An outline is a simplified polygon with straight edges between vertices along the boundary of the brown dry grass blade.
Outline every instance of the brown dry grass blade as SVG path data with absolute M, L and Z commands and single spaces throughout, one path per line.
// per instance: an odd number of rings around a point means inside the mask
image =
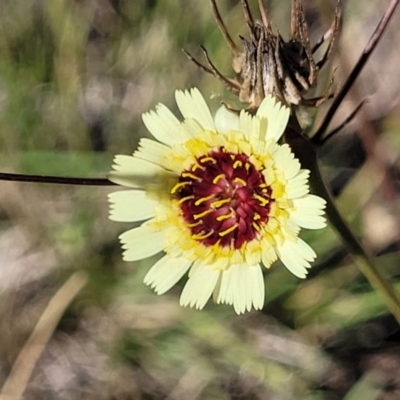
M 80 291 L 87 283 L 87 276 L 83 272 L 79 271 L 73 274 L 61 287 L 52 298 L 43 313 L 29 338 L 22 348 L 13 366 L 9 375 L 0 392 L 0 400 L 17 400 L 21 399 L 26 388 L 34 368 L 44 349 L 51 338 L 60 320 L 66 309 Z
M 351 88 L 361 72 L 382 36 L 400 1 L 400 0 L 392 0 L 389 6 L 371 37 L 360 57 L 345 83 L 334 100 L 319 128 L 312 138 L 312 142 L 316 145 L 321 145 L 323 138 L 328 127 L 341 103 Z

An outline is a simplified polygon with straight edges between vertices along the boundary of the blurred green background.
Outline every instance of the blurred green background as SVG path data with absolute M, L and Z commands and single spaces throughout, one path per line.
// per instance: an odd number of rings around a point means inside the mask
M 0 386 L 5 382 L 16 359 L 50 300 L 73 272 L 86 271 L 89 280 L 65 312 L 37 362 L 27 385 L 22 382 L 25 399 L 144 399 L 277 399 L 387 400 L 400 398 L 400 331 L 378 294 L 372 291 L 331 229 L 301 233 L 320 256 L 306 280 L 297 279 L 278 263 L 265 273 L 266 303 L 264 310 L 237 316 L 231 307 L 208 304 L 202 312 L 178 307 L 181 284 L 159 298 L 141 281 L 156 258 L 123 264 L 117 236 L 129 226 L 108 221 L 106 196 L 113 188 L 81 187 L 0 181 Z M 1 0 L 0 7 L 0 171 L 67 176 L 105 177 L 115 154 L 132 154 L 140 137 L 147 135 L 140 116 L 161 101 L 175 112 L 174 90 L 199 86 L 214 110 L 222 100 L 235 101 L 217 80 L 201 72 L 183 55 L 182 47 L 201 60 L 200 44 L 205 46 L 216 65 L 228 76 L 233 76 L 230 53 L 216 25 L 208 0 Z M 396 285 L 399 275 L 399 162 L 400 142 L 399 71 L 400 39 L 398 11 L 379 47 L 341 107 L 333 126 L 343 120 L 362 98 L 369 101 L 357 118 L 320 151 L 325 175 L 332 184 L 340 209 L 376 256 L 378 266 Z M 323 91 L 333 69 L 337 87 L 344 81 L 390 1 L 370 0 L 368 6 L 355 0 L 343 1 L 344 15 L 342 32 L 333 63 L 321 74 L 319 92 Z M 333 18 L 335 2 L 328 0 L 304 0 L 313 43 L 327 30 Z M 220 10 L 234 39 L 247 33 L 239 0 L 219 0 Z M 266 1 L 273 24 L 287 39 L 289 26 L 290 0 Z M 306 128 L 312 131 L 324 115 L 326 105 L 317 110 L 302 110 Z M 249 0 L 256 16 L 258 2 Z

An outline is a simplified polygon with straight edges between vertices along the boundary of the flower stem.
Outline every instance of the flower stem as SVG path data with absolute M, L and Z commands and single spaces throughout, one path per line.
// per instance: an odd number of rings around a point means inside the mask
M 111 186 L 115 184 L 106 178 L 95 178 L 73 177 L 62 177 L 46 175 L 32 175 L 22 174 L 8 173 L 0 172 L 0 181 L 9 181 L 24 182 L 39 183 L 62 184 L 74 185 L 93 186 Z
M 327 203 L 326 212 L 330 223 L 335 229 L 341 237 L 348 250 L 352 253 L 355 262 L 359 269 L 367 279 L 371 285 L 381 294 L 385 301 L 388 308 L 392 313 L 400 325 L 400 301 L 399 296 L 395 289 L 388 279 L 383 275 L 374 263 L 371 256 L 362 245 L 341 215 L 336 206 L 334 200 L 321 175 L 318 164 L 311 173 L 314 175 L 314 183 L 318 191 L 318 194 L 326 199 Z
M 299 133 L 299 128 L 296 120 L 292 119 L 291 125 L 287 131 L 286 136 L 293 150 L 300 161 L 303 168 L 309 169 L 311 174 L 310 181 L 316 194 L 324 198 L 327 202 L 326 213 L 330 223 L 340 236 L 344 244 L 348 250 L 354 257 L 354 261 L 361 272 L 366 278 L 374 289 L 376 289 L 382 296 L 389 310 L 400 325 L 400 300 L 399 295 L 391 283 L 380 271 L 374 263 L 372 257 L 360 242 L 338 210 L 330 190 L 326 184 L 321 174 L 317 156 L 317 149 L 308 138 Z

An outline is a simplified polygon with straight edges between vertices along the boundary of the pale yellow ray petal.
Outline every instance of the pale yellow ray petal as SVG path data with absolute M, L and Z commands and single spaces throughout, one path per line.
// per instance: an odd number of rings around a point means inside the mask
M 288 198 L 292 199 L 299 198 L 306 195 L 309 191 L 309 187 L 308 180 L 310 172 L 307 170 L 300 170 L 300 172 L 293 178 L 289 180 L 286 186 L 286 193 Z
M 154 289 L 157 294 L 161 295 L 168 291 L 172 286 L 176 284 L 187 271 L 191 265 L 192 262 L 182 257 L 176 258 L 171 257 L 166 255 L 155 263 L 146 275 L 144 279 L 144 283 Z
M 279 245 L 276 249 L 278 256 L 282 262 L 289 271 L 296 276 L 300 278 L 305 278 L 307 274 L 307 269 L 311 267 L 309 262 L 314 261 L 316 255 L 312 248 L 305 243 L 305 242 L 298 238 L 296 242 L 286 241 L 280 246 Z
M 177 104 L 184 118 L 192 118 L 198 121 L 205 130 L 215 131 L 214 122 L 209 109 L 201 93 L 197 88 L 194 88 L 189 91 L 183 91 L 177 90 L 175 94 Z
M 262 308 L 264 301 L 264 283 L 260 265 L 254 265 L 240 264 L 233 271 L 231 278 L 232 293 L 234 310 L 237 314 L 241 314 L 247 311 L 251 311 L 252 307 L 256 309 Z
M 201 261 L 196 261 L 197 268 L 195 268 L 195 272 L 190 274 L 190 277 L 183 290 L 180 299 L 180 304 L 183 306 L 195 307 L 197 309 L 202 309 L 209 299 L 214 290 L 219 278 L 220 271 L 218 271 L 209 266 L 205 266 L 201 264 Z
M 289 119 L 290 113 L 290 109 L 278 102 L 271 96 L 266 96 L 262 102 L 256 114 L 258 117 L 267 119 L 267 124 L 265 138 L 268 139 L 273 139 L 276 141 L 278 141 L 282 135 L 287 125 Z
M 120 235 L 119 238 L 122 244 L 122 248 L 124 249 L 123 257 L 124 261 L 134 261 L 146 258 L 156 254 L 162 251 L 165 243 L 165 236 L 163 231 L 156 231 L 145 224 L 138 227 L 127 231 Z
M 171 112 L 166 106 L 162 104 L 158 104 L 156 107 L 156 111 L 151 111 L 143 114 L 142 119 L 146 127 L 151 134 L 159 141 L 167 145 L 172 146 L 181 143 L 185 139 L 182 134 L 183 132 L 180 126 L 180 122 Z
M 325 213 L 324 210 L 326 202 L 325 200 L 317 196 L 313 195 L 307 195 L 300 198 L 293 200 L 294 209 L 289 217 L 292 219 L 301 227 L 309 229 L 320 229 L 326 227 L 326 219 L 324 216 Z
M 137 152 L 136 150 L 133 155 L 135 158 L 139 158 L 161 166 L 164 165 L 164 159 L 168 156 L 169 152 L 169 147 L 163 144 L 148 138 L 142 138 L 139 143 Z
M 218 133 L 227 133 L 232 130 L 239 131 L 239 118 L 237 114 L 229 110 L 223 105 L 218 109 L 218 110 L 215 116 L 215 126 Z
M 278 147 L 274 153 L 274 157 L 275 167 L 282 171 L 284 175 L 287 180 L 294 178 L 299 172 L 301 167 L 299 160 L 295 158 L 288 144 L 285 144 Z
M 125 190 L 111 193 L 108 196 L 110 204 L 110 213 L 109 218 L 114 221 L 127 222 L 141 221 L 153 217 L 155 213 L 155 208 L 156 202 L 148 198 L 145 192 L 140 190 Z
M 142 188 L 148 183 L 154 181 L 156 176 L 161 176 L 168 173 L 163 168 L 146 160 L 136 158 L 131 156 L 121 155 L 117 155 L 114 159 L 113 169 L 115 170 L 109 173 L 108 178 L 110 181 L 120 185 L 135 188 Z

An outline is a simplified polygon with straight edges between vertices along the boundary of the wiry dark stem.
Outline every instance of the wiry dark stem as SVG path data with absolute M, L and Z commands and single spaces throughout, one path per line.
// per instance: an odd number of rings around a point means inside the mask
M 0 181 L 28 182 L 35 183 L 63 184 L 71 185 L 94 186 L 111 186 L 115 184 L 106 178 L 93 178 L 71 177 L 62 177 L 42 175 L 32 175 L 20 174 L 8 173 L 0 172 Z
M 316 145 L 320 145 L 322 143 L 323 137 L 331 121 L 340 105 L 358 77 L 363 68 L 366 64 L 369 58 L 382 36 L 394 12 L 400 1 L 400 0 L 392 0 L 392 1 L 377 27 L 371 37 L 359 59 L 339 93 L 335 98 L 324 119 L 320 127 L 312 138 L 312 142 Z
M 364 104 L 365 104 L 366 100 L 363 100 L 341 124 L 324 137 L 321 141 L 321 145 L 323 145 L 331 138 L 337 133 L 343 129 L 347 124 L 349 124 L 358 113 L 361 109 Z
M 332 25 L 328 31 L 323 37 L 324 39 L 329 33 L 331 36 L 330 41 L 327 48 L 324 53 L 322 58 L 317 64 L 317 69 L 322 69 L 330 57 L 336 41 L 338 35 L 340 22 L 341 22 L 341 13 L 342 15 L 341 6 L 341 0 L 338 0 L 335 11 L 335 16 Z M 315 50 L 312 50 L 313 54 Z
M 241 0 L 243 10 L 245 18 L 245 21 L 248 26 L 248 27 L 251 32 L 254 25 L 254 20 L 252 16 L 248 2 L 248 0 Z
M 231 50 L 236 57 L 240 56 L 240 51 L 239 49 L 231 37 L 223 21 L 217 6 L 215 2 L 215 0 L 211 0 L 212 10 L 218 26 L 226 41 Z
M 332 194 L 321 173 L 321 169 L 318 160 L 317 149 L 306 136 L 300 134 L 301 130 L 297 120 L 293 117 L 290 121 L 286 133 L 286 137 L 289 141 L 296 156 L 300 161 L 302 168 L 310 170 L 310 183 L 317 194 L 327 201 L 326 212 L 329 222 L 335 229 L 354 258 L 355 263 L 370 283 L 383 297 L 388 308 L 400 324 L 400 296 L 395 288 L 382 272 L 380 268 L 375 264 L 372 256 L 364 247 L 340 213 L 337 208 Z
M 202 64 L 183 48 L 182 50 L 187 57 L 198 67 L 205 72 L 212 75 L 217 78 L 230 90 L 234 93 L 238 94 L 240 90 L 240 86 L 235 80 L 227 78 L 219 71 L 211 61 L 209 57 L 206 49 L 202 46 L 200 46 L 202 50 L 208 65 L 208 67 Z

